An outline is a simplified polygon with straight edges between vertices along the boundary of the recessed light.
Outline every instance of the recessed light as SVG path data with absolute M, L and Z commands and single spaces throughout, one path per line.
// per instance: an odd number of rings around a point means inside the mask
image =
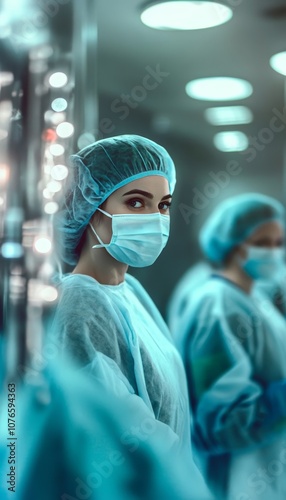
M 2 140 L 7 138 L 8 136 L 8 131 L 3 129 L 0 129 L 0 141 L 2 141 Z
M 68 122 L 62 122 L 57 126 L 56 131 L 59 137 L 63 138 L 67 138 L 74 134 L 74 125 Z
M 52 215 L 54 214 L 58 211 L 59 207 L 57 203 L 52 201 L 45 203 L 44 209 L 45 213 L 50 214 L 48 215 Z
M 204 114 L 207 121 L 211 124 L 217 126 L 225 125 L 246 124 L 250 123 L 253 119 L 253 115 L 250 109 L 244 106 L 224 106 L 220 107 L 214 107 L 206 109 Z
M 248 137 L 242 132 L 238 131 L 229 131 L 227 132 L 223 132 L 217 133 L 214 137 L 214 144 L 217 149 L 224 152 L 242 151 L 247 149 L 249 145 Z
M 6 258 L 7 259 L 17 259 L 22 257 L 23 255 L 23 248 L 21 244 L 20 243 L 12 242 L 6 242 L 2 244 L 1 251 L 2 257 Z
M 66 74 L 62 72 L 54 72 L 49 78 L 49 85 L 54 88 L 59 88 L 63 87 L 67 84 L 68 80 L 68 78 Z
M 54 180 L 59 181 L 64 180 L 68 175 L 68 168 L 64 165 L 57 164 L 59 165 L 54 165 L 51 170 L 51 176 Z
M 4 185 L 8 182 L 10 173 L 10 169 L 8 165 L 4 164 L 0 164 L 0 186 L 3 185 Z
M 285 76 L 286 76 L 286 51 L 282 52 L 281 52 L 274 55 L 270 58 L 270 66 L 277 72 Z
M 62 184 L 60 182 L 53 180 L 49 182 L 48 182 L 46 186 L 47 190 L 51 192 L 51 193 L 55 193 L 61 191 L 62 187 Z
M 142 22 L 149 27 L 161 30 L 193 30 L 213 27 L 224 23 L 228 21 L 232 18 L 232 10 L 228 7 L 219 3 L 211 1 L 190 1 L 169 1 L 147 4 L 141 15 Z
M 49 148 L 50 153 L 54 156 L 60 156 L 64 154 L 65 150 L 64 146 L 60 144 L 52 144 Z
M 14 80 L 14 75 L 10 72 L 3 71 L 1 72 L 0 73 L 0 82 L 1 86 L 7 86 L 11 84 Z
M 244 99 L 252 94 L 253 90 L 252 86 L 248 81 L 236 78 L 226 77 L 210 77 L 208 78 L 203 78 L 194 80 L 187 83 L 186 88 L 186 93 L 193 98 L 203 100 L 213 100 L 220 101 Z
M 42 236 L 40 236 L 36 238 L 34 242 L 34 248 L 37 252 L 42 254 L 47 253 L 49 253 L 52 247 L 52 245 L 51 241 L 48 237 Z
M 38 291 L 41 298 L 46 302 L 54 302 L 58 297 L 58 291 L 52 286 L 42 285 L 39 289 Z
M 63 98 L 57 98 L 53 100 L 51 104 L 51 108 L 56 112 L 61 112 L 66 110 L 68 105 L 68 102 Z

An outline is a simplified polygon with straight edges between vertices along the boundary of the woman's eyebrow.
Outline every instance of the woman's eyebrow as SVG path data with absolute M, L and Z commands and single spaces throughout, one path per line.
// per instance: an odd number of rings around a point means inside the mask
M 144 191 L 135 189 L 133 190 L 132 190 L 128 192 L 123 195 L 124 196 L 132 194 L 140 194 L 150 199 L 153 199 L 153 195 L 151 193 Z
M 132 194 L 140 194 L 150 199 L 153 199 L 154 197 L 151 193 L 141 190 L 136 189 L 129 191 L 122 196 L 124 196 Z M 162 197 L 162 201 L 163 200 L 173 197 L 169 194 Z

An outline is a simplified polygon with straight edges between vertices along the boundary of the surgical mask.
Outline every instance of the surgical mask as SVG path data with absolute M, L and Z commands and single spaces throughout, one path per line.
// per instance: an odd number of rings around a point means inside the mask
M 116 214 L 112 215 L 98 208 L 99 211 L 112 219 L 112 236 L 109 244 L 104 244 L 91 224 L 89 224 L 100 243 L 91 248 L 106 248 L 110 255 L 120 262 L 124 263 L 133 267 L 145 267 L 153 264 L 160 254 L 168 241 L 170 225 L 170 219 L 168 215 L 163 215 L 159 213 L 145 214 Z
M 247 255 L 246 259 L 243 259 L 241 263 L 244 270 L 247 274 L 255 280 L 258 279 L 270 281 L 277 279 L 285 267 L 285 248 L 276 248 L 272 249 L 267 247 L 260 247 L 244 245 L 247 251 Z

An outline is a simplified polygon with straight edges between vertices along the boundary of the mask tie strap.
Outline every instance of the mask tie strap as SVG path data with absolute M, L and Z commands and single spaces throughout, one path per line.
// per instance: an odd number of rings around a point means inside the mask
M 99 244 L 92 246 L 92 249 L 97 248 L 104 248 L 108 247 L 110 243 L 108 244 L 103 243 L 103 242 L 99 236 L 90 222 L 89 221 L 89 225 L 95 235 L 100 243 L 101 244 Z M 97 210 L 98 210 L 105 215 L 112 219 L 112 215 L 103 210 L 98 207 Z
M 97 210 L 98 210 L 105 215 L 112 219 L 113 216 L 105 211 L 101 209 L 98 207 Z
M 90 222 L 89 221 L 89 225 L 95 235 L 100 243 L 100 244 L 93 245 L 92 248 L 92 249 L 97 248 L 105 248 L 109 246 L 111 244 L 109 243 L 107 244 L 103 243 L 103 242 L 99 236 Z

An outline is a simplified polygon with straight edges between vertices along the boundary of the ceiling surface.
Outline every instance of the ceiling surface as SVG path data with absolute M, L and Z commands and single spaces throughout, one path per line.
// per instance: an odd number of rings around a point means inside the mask
M 39 44 L 50 22 L 52 42 L 60 60 L 60 52 L 70 50 L 73 22 L 71 13 L 73 5 L 78 25 L 83 26 L 79 19 L 82 10 L 90 11 L 85 36 L 91 38 L 90 32 L 98 30 L 97 51 L 91 52 L 87 66 L 82 66 L 81 72 L 89 72 L 89 76 L 83 84 L 76 86 L 75 91 L 81 94 L 82 107 L 87 106 L 91 116 L 87 131 L 97 139 L 122 133 L 142 133 L 160 142 L 174 153 L 178 171 L 183 175 L 191 171 L 194 178 L 203 180 L 211 168 L 226 168 L 228 161 L 237 158 L 243 169 L 243 173 L 238 179 L 251 185 L 259 178 L 263 181 L 258 187 L 262 190 L 264 181 L 267 177 L 267 189 L 280 198 L 284 195 L 283 161 L 286 121 L 284 117 L 285 92 L 284 87 L 285 77 L 270 68 L 269 60 L 272 54 L 286 50 L 286 0 L 221 0 L 221 3 L 232 8 L 233 16 L 227 23 L 208 29 L 180 31 L 176 30 L 162 31 L 147 27 L 141 21 L 142 0 L 86 0 L 82 2 L 67 0 L 24 0 L 20 2 L 0 0 L 0 9 L 2 13 L 8 9 L 14 20 L 13 47 L 14 53 L 3 50 L 10 40 L 2 32 L 0 61 L 4 70 L 13 66 L 22 66 L 21 48 L 34 40 Z M 217 76 L 236 77 L 245 79 L 253 85 L 253 95 L 243 100 L 222 102 L 197 100 L 187 96 L 185 86 L 192 79 Z M 249 106 L 254 118 L 251 124 L 231 126 L 213 126 L 206 121 L 204 113 L 208 107 L 235 104 Z M 215 148 L 213 141 L 215 133 L 225 130 L 238 130 L 244 132 L 249 138 L 251 150 L 237 153 L 222 153 Z M 70 59 L 75 66 L 81 58 L 75 44 L 71 48 Z M 97 121 L 97 101 L 99 106 L 99 124 L 95 125 Z M 5 98 L 5 87 L 0 97 Z M 173 148 L 174 141 L 178 147 Z
M 286 50 L 286 0 L 230 0 L 220 2 L 233 8 L 233 19 L 222 25 L 207 29 L 183 31 L 160 31 L 145 26 L 140 19 L 141 0 L 98 0 L 99 93 L 106 102 L 103 110 L 117 127 L 110 128 L 111 132 L 129 130 L 129 119 L 139 113 L 146 113 L 150 118 L 150 135 L 160 132 L 174 136 L 189 145 L 191 155 L 192 147 L 210 161 L 226 163 L 230 154 L 218 152 L 213 144 L 214 133 L 224 130 L 239 130 L 245 132 L 253 142 L 259 158 L 259 173 L 263 175 L 275 171 L 281 175 L 283 145 L 285 137 L 284 124 L 280 121 L 279 131 L 269 132 L 262 129 L 271 129 L 271 120 L 277 111 L 283 113 L 284 101 L 284 77 L 270 68 L 269 61 L 271 55 Z M 252 96 L 239 101 L 213 102 L 195 100 L 186 95 L 185 86 L 188 81 L 198 78 L 224 76 L 247 79 L 254 88 Z M 209 106 L 236 104 L 249 106 L 255 118 L 251 124 L 222 127 L 214 126 L 205 121 L 204 112 Z M 162 74 L 155 89 L 144 92 L 139 90 L 149 69 L 159 68 Z M 132 96 L 132 91 L 137 101 L 131 100 L 122 108 L 124 96 Z M 248 160 L 254 155 L 244 153 L 244 158 Z M 100 130 L 104 136 L 105 130 Z

